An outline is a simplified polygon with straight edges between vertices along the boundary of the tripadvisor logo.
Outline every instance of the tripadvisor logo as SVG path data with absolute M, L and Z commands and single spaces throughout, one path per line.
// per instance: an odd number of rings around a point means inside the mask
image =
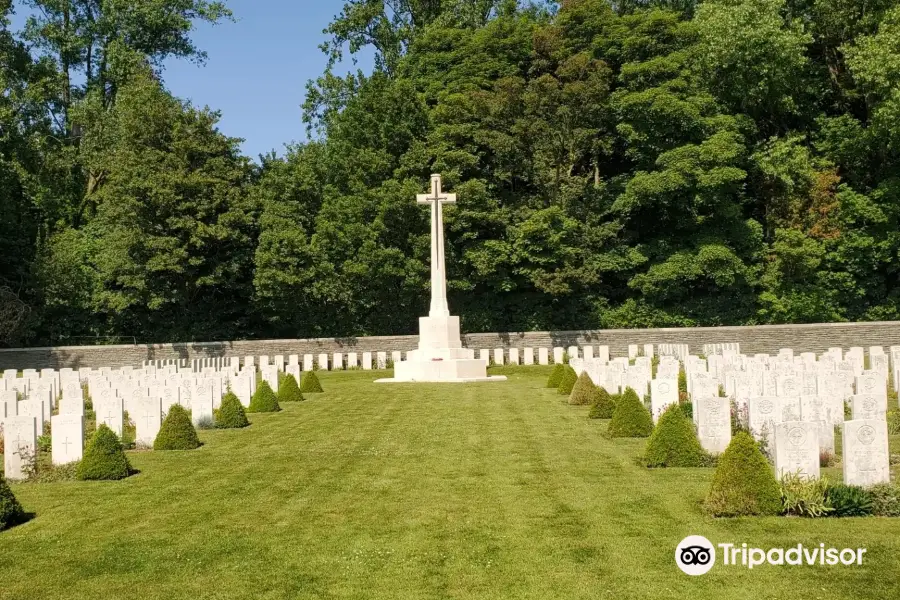
M 746 544 L 722 543 L 715 545 L 703 536 L 692 535 L 679 542 L 675 552 L 675 560 L 678 567 L 685 573 L 692 576 L 704 575 L 716 564 L 717 547 L 724 566 L 752 568 L 765 564 L 774 566 L 793 565 L 805 565 L 809 566 L 862 565 L 865 548 L 852 549 L 848 548 L 840 549 L 825 546 L 823 542 L 817 546 L 807 547 L 802 544 L 789 548 L 773 548 L 766 550 L 760 548 L 750 547 Z

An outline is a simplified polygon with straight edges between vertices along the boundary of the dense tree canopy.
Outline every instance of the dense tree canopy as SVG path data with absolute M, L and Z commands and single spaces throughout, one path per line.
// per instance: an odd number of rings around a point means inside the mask
M 445 212 L 450 303 L 468 331 L 704 325 L 900 319 L 900 7 L 895 0 L 518 1 L 514 0 L 348 0 L 327 29 L 327 69 L 301 100 L 311 140 L 253 162 L 217 126 L 217 114 L 174 98 L 164 85 L 158 65 L 167 57 L 205 58 L 189 37 L 193 22 L 232 18 L 224 3 L 201 0 L 28 0 L 40 9 L 20 34 L 9 30 L 10 0 L 0 0 L 0 235 L 0 344 L 85 342 L 82 336 L 135 336 L 140 342 L 411 333 L 428 305 L 429 215 L 413 201 L 427 186 L 430 173 L 439 172 L 460 201 Z M 374 50 L 375 69 L 339 77 L 331 71 L 343 54 Z

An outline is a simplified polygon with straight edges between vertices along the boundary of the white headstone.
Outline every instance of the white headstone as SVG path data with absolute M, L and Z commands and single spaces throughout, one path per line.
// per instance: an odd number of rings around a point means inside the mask
M 759 440 L 767 439 L 770 443 L 774 441 L 775 424 L 779 419 L 777 418 L 778 412 L 778 397 L 765 396 L 764 397 L 750 398 L 748 406 L 749 410 L 749 427 L 752 435 Z
M 143 397 L 135 401 L 135 412 L 132 416 L 136 426 L 136 445 L 142 447 L 152 447 L 161 426 L 162 420 L 162 400 L 159 398 Z
M 538 357 L 540 365 L 549 365 L 549 353 L 547 348 L 538 348 Z
M 344 369 L 343 354 L 336 351 L 333 355 L 333 359 L 331 367 L 332 370 L 339 371 Z
M 254 378 L 253 374 L 248 375 L 241 375 L 234 378 L 230 381 L 231 390 L 238 398 L 244 407 L 249 407 L 252 396 L 252 382 Z
M 553 358 L 554 364 L 562 364 L 564 361 L 564 349 L 560 347 L 553 347 Z
M 504 365 L 504 348 L 496 348 L 493 352 L 494 365 Z
M 819 478 L 820 469 L 819 428 L 817 424 L 798 421 L 789 421 L 775 424 L 775 454 L 776 474 L 779 479 L 786 473 L 795 473 L 806 478 Z
M 273 363 L 275 367 L 276 367 L 278 371 L 284 371 L 285 364 L 285 360 L 283 355 L 275 355 L 273 358 Z
M 4 475 L 7 480 L 20 480 L 26 477 L 25 471 L 36 457 L 36 427 L 35 418 L 28 416 L 18 416 L 14 417 L 8 417 L 4 423 Z
M 317 360 L 317 368 L 324 371 L 329 369 L 329 363 L 328 354 L 324 353 L 319 353 Z
M 673 404 L 677 404 L 679 400 L 678 385 L 677 380 L 673 379 L 656 379 L 651 381 L 651 412 L 655 423 L 667 407 Z
M 853 395 L 851 401 L 852 420 L 885 420 L 887 411 L 887 399 L 886 395 L 872 394 L 865 393 Z
M 312 371 L 314 368 L 314 359 L 313 354 L 303 354 L 303 371 Z
M 514 365 L 519 365 L 520 363 L 519 352 L 518 348 L 513 347 L 509 349 L 509 364 Z
M 347 369 L 355 369 L 359 367 L 358 353 L 354 352 L 347 353 Z
M 480 349 L 479 352 L 479 359 L 489 364 L 490 358 L 490 351 L 487 349 Z
M 382 370 L 386 369 L 387 361 L 387 352 L 377 352 L 376 357 L 376 363 L 377 369 Z
M 844 422 L 842 431 L 843 449 L 843 475 L 844 483 L 850 485 L 868 486 L 880 483 L 890 483 L 890 477 L 887 423 L 881 419 L 875 420 L 852 420 Z
M 525 347 L 523 355 L 523 364 L 529 366 L 534 364 L 534 349 L 530 347 Z
M 52 439 L 51 443 L 52 461 L 53 465 L 60 465 L 67 464 L 81 460 L 83 456 L 84 436 L 84 418 L 78 415 L 62 414 L 51 417 L 51 433 Z
M 95 405 L 96 421 L 98 426 L 103 423 L 114 432 L 117 436 L 121 437 L 123 432 L 124 418 L 123 400 L 114 396 L 98 399 Z
M 214 411 L 212 390 L 208 386 L 203 385 L 195 387 L 191 407 L 191 414 L 192 422 L 195 426 L 199 426 L 204 423 L 208 424 L 214 421 Z M 266 370 L 274 370 L 277 378 L 277 366 L 271 365 Z
M 705 396 L 693 399 L 693 412 L 697 414 L 698 436 L 701 446 L 708 452 L 717 454 L 725 451 L 731 440 L 731 427 L 730 404 L 728 397 Z

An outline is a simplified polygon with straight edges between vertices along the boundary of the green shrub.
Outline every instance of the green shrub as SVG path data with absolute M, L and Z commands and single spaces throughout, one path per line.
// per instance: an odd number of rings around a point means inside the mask
M 706 510 L 714 516 L 779 515 L 782 510 L 781 492 L 772 470 L 752 436 L 745 432 L 737 432 L 725 452 L 720 455 L 710 490 L 705 502 Z
M 6 481 L 1 475 L 0 477 L 0 531 L 6 528 L 19 523 L 24 517 L 24 512 L 18 501 L 13 494 Z
M 896 410 L 889 410 L 886 415 L 887 426 L 889 435 L 900 435 L 900 411 Z
M 234 393 L 229 391 L 223 398 L 220 408 L 215 413 L 215 427 L 221 429 L 233 429 L 247 427 L 249 423 L 242 405 L 239 399 Z
M 873 511 L 873 499 L 871 494 L 863 488 L 858 486 L 846 485 L 841 483 L 830 485 L 826 491 L 826 503 L 831 509 L 831 516 L 840 517 L 851 517 L 872 515 Z
M 614 410 L 608 428 L 609 435 L 613 437 L 649 437 L 653 430 L 653 423 L 650 413 L 641 402 L 633 388 L 627 388 Z
M 555 365 L 548 379 L 546 387 L 549 389 L 557 389 L 565 371 L 565 365 L 560 363 Z
M 301 392 L 297 382 L 293 375 L 288 374 L 281 383 L 277 395 L 279 403 L 301 401 L 305 400 Z
M 677 405 L 681 412 L 689 421 L 693 422 L 693 405 L 691 401 L 687 401 L 685 402 L 681 402 Z
M 188 412 L 181 406 L 176 404 L 170 407 L 169 411 L 154 442 L 153 450 L 190 450 L 200 447 L 200 442 Z
M 611 419 L 616 405 L 613 399 L 604 388 L 595 386 L 595 390 L 593 396 L 589 413 L 589 418 L 596 419 Z
M 872 513 L 877 516 L 892 517 L 896 517 L 900 516 L 900 485 L 889 483 L 880 483 L 872 486 L 867 490 L 872 500 Z
M 85 450 L 84 455 L 76 470 L 76 475 L 79 480 L 119 480 L 127 477 L 132 473 L 132 469 L 117 435 L 107 425 L 101 424 L 91 438 Z
M 256 391 L 253 395 L 247 412 L 254 413 L 276 412 L 280 411 L 278 400 L 274 392 L 266 381 L 261 381 L 258 385 Z
M 569 397 L 569 405 L 590 405 L 595 395 L 596 387 L 585 370 L 578 378 L 573 388 Z
M 705 465 L 705 454 L 697 438 L 692 421 L 685 416 L 679 406 L 673 404 L 662 414 L 648 441 L 645 454 L 645 462 L 647 467 L 698 467 Z
M 578 379 L 578 377 L 575 371 L 571 366 L 565 365 L 564 370 L 557 389 L 558 394 L 567 396 L 570 395 Z
M 317 376 L 314 371 L 308 371 L 304 373 L 300 386 L 300 391 L 303 393 L 322 393 L 323 389 Z
M 829 486 L 827 478 L 809 478 L 796 473 L 783 473 L 781 481 L 781 494 L 784 514 L 809 517 L 820 517 L 830 513 L 833 509 L 827 504 L 826 493 Z

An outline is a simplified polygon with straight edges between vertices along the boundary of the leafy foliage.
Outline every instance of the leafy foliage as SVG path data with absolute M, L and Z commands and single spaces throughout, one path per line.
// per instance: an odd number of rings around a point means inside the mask
M 117 435 L 104 424 L 101 424 L 92 436 L 84 452 L 84 456 L 77 467 L 76 475 L 79 480 L 116 480 L 128 477 L 131 473 L 132 469 Z
M 596 386 L 585 370 L 578 378 L 569 396 L 569 405 L 588 405 L 592 404 L 595 397 Z
M 568 396 L 571 394 L 578 379 L 575 370 L 571 367 L 565 364 L 557 389 L 557 394 Z
M 725 452 L 720 455 L 710 490 L 705 502 L 706 511 L 715 516 L 728 517 L 755 515 L 776 515 L 781 513 L 783 507 L 780 487 L 769 464 L 752 437 L 747 432 L 739 431 L 733 438 Z
M 181 101 L 164 87 L 162 64 L 172 59 L 204 60 L 190 33 L 198 23 L 220 23 L 232 17 L 222 1 L 155 0 L 135 12 L 112 1 L 32 0 L 36 10 L 21 33 L 9 28 L 10 2 L 0 7 L 0 132 L 0 215 L 0 345 L 48 345 L 85 336 L 135 336 L 140 341 L 413 334 L 417 317 L 428 308 L 429 216 L 411 200 L 437 171 L 460 200 L 445 212 L 449 296 L 467 331 L 510 331 L 900 319 L 900 209 L 900 97 L 896 56 L 900 50 L 900 7 L 884 0 L 867 3 L 710 0 L 704 3 L 576 1 L 539 3 L 502 0 L 348 0 L 326 30 L 327 70 L 307 87 L 303 116 L 315 137 L 253 162 L 218 127 L 219 114 Z M 331 70 L 346 53 L 371 52 L 374 68 L 340 77 Z
M 632 388 L 627 388 L 621 398 L 617 401 L 607 430 L 609 435 L 613 437 L 649 437 L 654 429 L 651 415 L 638 397 L 637 393 Z
M 566 366 L 562 364 L 556 364 L 552 370 L 547 382 L 546 387 L 549 389 L 557 389 L 559 385 L 565 371 Z
M 861 487 L 842 484 L 831 484 L 826 491 L 826 498 L 827 506 L 831 508 L 830 516 L 841 517 L 867 516 L 873 514 L 873 498 L 870 492 Z
M 221 429 L 233 429 L 246 427 L 250 424 L 245 413 L 244 408 L 239 399 L 234 393 L 229 391 L 223 398 L 219 409 L 215 413 L 215 427 Z
M 300 388 L 301 393 L 322 393 L 323 389 L 317 376 L 314 371 L 308 371 L 304 373 L 301 381 Z
M 153 445 L 153 450 L 189 450 L 199 448 L 200 442 L 189 413 L 179 405 L 172 405 L 163 421 Z
M 24 514 L 22 507 L 11 491 L 5 478 L 0 477 L 0 531 L 6 528 L 16 524 L 23 518 Z
M 615 409 L 616 401 L 608 393 L 604 387 L 595 387 L 588 416 L 590 419 L 611 419 Z
M 872 513 L 877 516 L 894 517 L 900 516 L 900 487 L 895 483 L 883 483 L 872 486 L 867 490 L 871 497 L 872 501 Z
M 672 405 L 660 417 L 648 441 L 644 457 L 647 467 L 696 467 L 703 466 L 705 459 L 705 453 L 700 445 L 692 422 L 682 411 L 678 405 Z
M 280 383 L 278 393 L 278 399 L 279 403 L 301 401 L 305 400 L 301 392 L 297 382 L 293 375 L 287 374 Z
M 252 413 L 277 412 L 281 410 L 279 405 L 277 396 L 266 381 L 262 380 L 258 384 L 257 388 L 252 397 L 247 412 Z
M 784 473 L 781 480 L 781 492 L 784 514 L 809 517 L 819 517 L 827 515 L 834 510 L 827 500 L 827 493 L 829 484 L 826 478 L 808 478 L 798 473 Z M 843 493 L 839 491 L 839 496 Z

